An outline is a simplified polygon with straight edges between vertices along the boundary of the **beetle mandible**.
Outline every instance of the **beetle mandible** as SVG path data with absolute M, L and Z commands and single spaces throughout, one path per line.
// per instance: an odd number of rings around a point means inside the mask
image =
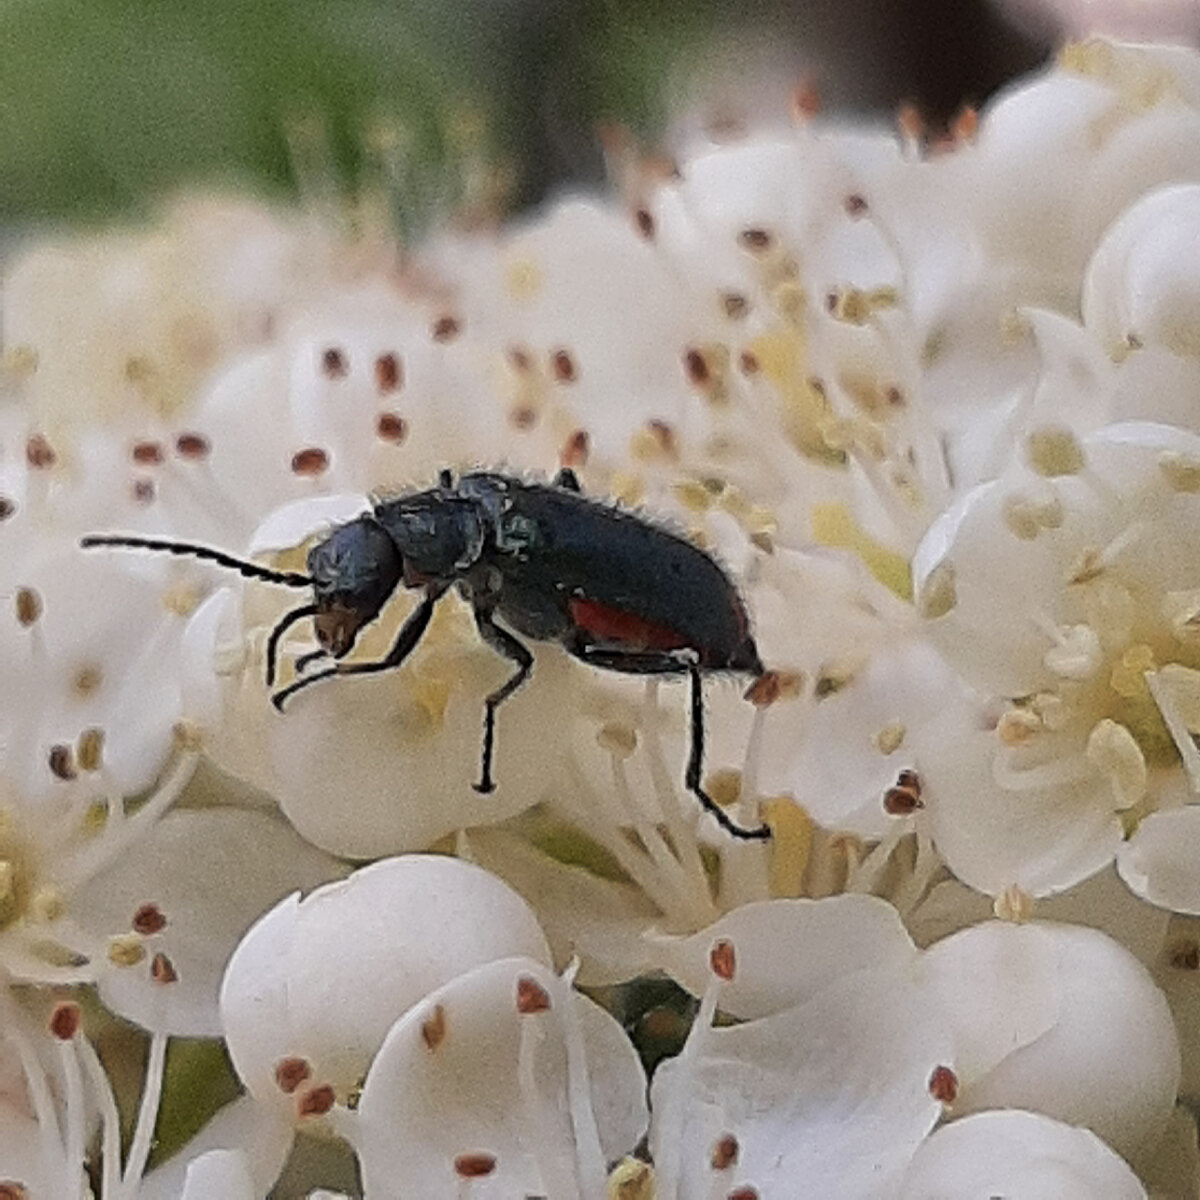
M 685 776 L 686 787 L 730 835 L 751 840 L 770 837 L 769 827 L 739 827 L 703 790 L 701 779 L 704 748 L 703 673 L 727 671 L 759 677 L 764 673 L 743 602 L 733 581 L 708 554 L 683 538 L 628 511 L 583 494 L 574 472 L 564 467 L 549 484 L 535 483 L 497 472 L 471 472 L 456 480 L 445 470 L 434 488 L 375 501 L 372 511 L 339 526 L 308 552 L 306 573 L 273 571 L 199 544 L 124 535 L 91 535 L 81 545 L 133 547 L 201 557 L 257 579 L 312 589 L 312 602 L 286 612 L 270 633 L 267 645 L 266 683 L 274 685 L 281 635 L 297 621 L 311 617 L 320 649 L 297 659 L 297 679 L 271 696 L 278 710 L 297 692 L 330 678 L 398 668 L 420 642 L 438 602 L 452 586 L 469 602 L 481 638 L 517 668 L 505 683 L 486 697 L 479 792 L 493 791 L 492 762 L 497 710 L 531 675 L 534 658 L 517 634 L 535 641 L 555 641 L 578 660 L 610 671 L 690 677 L 690 747 Z M 403 624 L 389 652 L 379 661 L 344 661 L 362 628 L 374 620 L 397 587 L 421 590 L 422 598 Z M 333 664 L 306 674 L 306 668 L 322 658 Z

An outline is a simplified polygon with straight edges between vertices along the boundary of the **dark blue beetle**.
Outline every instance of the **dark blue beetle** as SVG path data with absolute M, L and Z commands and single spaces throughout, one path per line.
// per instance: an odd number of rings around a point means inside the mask
M 273 685 L 280 637 L 296 621 L 311 616 L 320 650 L 297 661 L 298 679 L 272 696 L 278 709 L 298 691 L 330 677 L 390 670 L 401 665 L 423 636 L 438 600 L 453 586 L 471 604 L 478 630 L 487 643 L 517 667 L 509 679 L 487 697 L 479 792 L 490 792 L 496 709 L 528 679 L 534 658 L 518 636 L 560 643 L 571 655 L 594 666 L 625 673 L 687 675 L 691 682 L 691 743 L 685 785 L 729 833 L 742 838 L 768 838 L 767 827 L 748 830 L 735 825 L 700 786 L 704 744 L 702 672 L 723 671 L 764 674 L 744 605 L 733 582 L 713 559 L 685 539 L 634 514 L 582 495 L 574 472 L 564 468 L 551 484 L 531 483 L 497 472 L 470 472 L 456 483 L 447 470 L 434 488 L 377 502 L 372 511 L 340 526 L 308 553 L 307 574 L 272 571 L 201 545 L 119 535 L 87 536 L 83 546 L 132 546 L 207 558 L 251 577 L 313 589 L 313 601 L 286 614 L 271 632 L 267 649 L 267 682 Z M 402 626 L 390 651 L 380 661 L 341 661 L 399 585 L 423 591 L 421 601 Z M 306 666 L 323 657 L 340 661 L 307 675 Z

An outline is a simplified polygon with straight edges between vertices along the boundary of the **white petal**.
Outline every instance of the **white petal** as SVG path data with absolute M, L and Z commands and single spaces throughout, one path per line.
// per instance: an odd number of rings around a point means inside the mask
M 846 895 L 819 900 L 783 899 L 744 904 L 699 933 L 682 939 L 659 935 L 649 938 L 661 967 L 695 995 L 702 995 L 710 978 L 709 953 L 716 940 L 729 940 L 734 946 L 737 964 L 735 978 L 722 989 L 721 1008 L 732 1015 L 746 1019 L 764 1016 L 804 1002 L 844 976 L 870 967 L 900 969 L 915 961 L 915 949 L 895 909 L 885 901 L 870 896 Z
M 706 1031 L 700 1061 L 685 1069 L 680 1058 L 659 1065 L 653 1082 L 651 1146 L 662 1196 L 682 1198 L 722 1194 L 743 1182 L 752 1182 L 762 1196 L 795 1196 L 796 1180 L 803 1180 L 806 1194 L 836 1200 L 894 1196 L 900 1172 L 940 1115 L 941 1107 L 929 1094 L 932 1071 L 951 1062 L 949 1038 L 935 1007 L 901 972 L 863 971 L 841 978 L 806 1003 L 744 1025 Z M 711 1155 L 719 1138 L 732 1134 L 740 1149 L 727 1183 L 711 1169 Z M 674 1130 L 683 1130 L 678 1140 L 662 1141 Z
M 1092 1133 L 1037 1114 L 1015 1110 L 979 1113 L 939 1129 L 917 1150 L 899 1193 L 901 1200 L 989 1200 L 1000 1195 L 1009 1200 L 1062 1200 L 1066 1197 L 1086 1197 L 1090 1200 L 1145 1200 L 1145 1191 L 1127 1164 Z
M 250 1172 L 243 1155 L 236 1151 L 214 1149 L 189 1162 L 181 1200 L 257 1200 Z
M 146 940 L 147 959 L 135 967 L 111 967 L 100 981 L 100 994 L 111 1009 L 149 1029 L 165 1029 L 179 1036 L 214 1037 L 222 1033 L 217 1001 L 221 977 L 238 941 L 263 912 L 295 888 L 310 888 L 345 874 L 346 866 L 306 844 L 283 820 L 260 812 L 218 808 L 203 810 L 179 810 L 164 817 L 142 841 L 109 870 L 89 881 L 73 899 L 73 908 L 84 928 L 99 938 L 128 932 L 138 907 L 153 902 L 168 921 L 164 931 Z M 148 978 L 149 954 L 167 953 L 179 979 L 164 986 Z
M 1189 806 L 1179 809 L 1152 813 L 1142 820 L 1132 838 L 1120 847 L 1117 857 L 1117 866 L 1122 878 L 1134 893 L 1153 904 L 1177 912 L 1200 915 L 1200 880 L 1195 867 L 1200 858 L 1200 807 Z
M 1179 1081 L 1179 1046 L 1166 1001 L 1142 965 L 1112 940 L 1094 930 L 1036 922 L 1019 926 L 992 922 L 953 935 L 924 952 L 923 963 L 950 1018 L 956 1045 L 955 1066 L 961 1083 L 955 1114 L 1005 1107 L 1024 1107 L 1091 1129 L 1131 1159 L 1152 1149 L 1170 1117 Z
M 249 932 L 231 959 L 222 987 L 221 1008 L 230 1054 L 243 1080 L 256 1096 L 278 1101 L 273 1071 L 280 1058 L 297 1055 L 311 1061 L 315 1078 L 349 1089 L 357 1083 L 394 1020 L 429 992 L 464 971 L 500 957 L 524 955 L 548 964 L 550 954 L 534 916 L 519 896 L 482 869 L 449 857 L 411 855 L 366 866 L 344 881 L 325 886 L 298 904 L 294 897 L 284 901 Z
M 570 1098 L 568 1073 L 581 1064 L 569 1063 L 562 1003 L 575 1000 L 541 964 L 527 959 L 510 959 L 481 966 L 430 994 L 391 1029 L 365 1081 L 352 1135 L 361 1160 L 366 1194 L 387 1195 L 389 1183 L 401 1177 L 421 1196 L 454 1198 L 460 1194 L 453 1161 L 462 1154 L 483 1153 L 495 1157 L 494 1171 L 473 1185 L 471 1195 L 501 1198 L 531 1193 L 565 1199 L 603 1195 L 604 1158 L 591 1161 L 581 1151 L 580 1111 Z M 644 1076 L 626 1048 L 622 1070 L 605 1072 L 609 1093 L 600 1109 L 615 1117 L 623 1107 L 633 1111 L 610 1126 L 605 1152 L 626 1153 L 644 1126 Z M 520 980 L 540 989 L 550 1009 L 523 1015 L 517 1009 Z M 595 1013 L 583 1022 L 593 1030 L 592 1048 L 602 1051 L 624 1035 L 608 1026 L 598 1039 Z

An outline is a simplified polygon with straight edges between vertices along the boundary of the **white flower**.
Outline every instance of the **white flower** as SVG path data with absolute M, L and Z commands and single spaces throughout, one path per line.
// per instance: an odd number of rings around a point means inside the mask
M 243 942 L 229 965 L 222 991 L 222 1010 L 231 1057 L 257 1103 L 310 1127 L 326 1120 L 351 1141 L 360 1157 L 369 1194 L 386 1195 L 397 1176 L 421 1181 L 422 1194 L 458 1196 L 466 1179 L 478 1179 L 479 1195 L 508 1195 L 514 1186 L 566 1197 L 603 1195 L 606 1161 L 630 1150 L 644 1129 L 644 1076 L 629 1043 L 613 1019 L 553 974 L 544 937 L 523 901 L 487 872 L 452 858 L 416 855 L 377 863 L 300 901 L 294 896 L 265 916 Z

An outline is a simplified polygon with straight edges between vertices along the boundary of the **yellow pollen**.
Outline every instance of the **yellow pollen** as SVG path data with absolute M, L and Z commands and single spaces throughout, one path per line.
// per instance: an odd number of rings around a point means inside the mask
M 807 297 L 803 288 L 795 282 L 788 280 L 778 285 L 771 294 L 770 298 L 773 309 L 785 320 L 798 328 L 803 320 L 807 304 Z
M 804 808 L 789 797 L 777 797 L 763 801 L 761 805 L 762 819 L 773 832 L 768 851 L 768 885 L 771 898 L 797 898 L 803 894 L 803 878 L 812 853 L 815 830 L 815 823 Z
M 1152 649 L 1147 644 L 1139 643 L 1128 648 L 1123 654 L 1119 662 L 1113 668 L 1110 675 L 1110 687 L 1119 695 L 1127 699 L 1142 698 L 1146 693 L 1145 673 L 1154 669 L 1155 661 Z
M 653 1167 L 642 1161 L 631 1158 L 625 1158 L 614 1167 L 607 1181 L 607 1189 L 606 1200 L 655 1200 L 655 1183 Z
M 81 820 L 81 832 L 86 836 L 95 836 L 102 832 L 106 825 L 108 818 L 108 807 L 103 801 L 97 800 L 90 803 L 84 811 Z
M 614 471 L 610 481 L 609 494 L 619 503 L 628 507 L 633 507 L 641 503 L 645 498 L 645 483 L 641 476 L 623 471 Z
M 543 286 L 543 275 L 536 263 L 530 259 L 516 259 L 508 264 L 505 274 L 505 283 L 512 298 L 519 301 L 528 301 L 534 298 Z
M 1200 671 L 1175 663 L 1168 663 L 1158 673 L 1163 685 L 1169 689 L 1173 708 L 1176 715 L 1190 733 L 1195 734 L 1200 733 Z
M 1200 493 L 1200 459 L 1194 456 L 1172 451 L 1166 451 L 1159 456 L 1158 463 L 1159 469 L 1168 484 L 1176 493 Z
M 1056 692 L 1038 692 L 1030 699 L 1028 707 L 1040 720 L 1042 726 L 1047 730 L 1056 731 L 1063 729 L 1071 719 L 1071 708 Z
M 180 584 L 167 588 L 162 596 L 163 607 L 169 612 L 180 617 L 186 618 L 191 616 L 200 603 L 201 595 L 195 588 L 187 585 Z
M 1171 627 L 1172 634 L 1176 640 L 1185 645 L 1193 645 L 1200 644 L 1200 589 L 1167 592 L 1162 603 L 1162 615 Z
M 957 603 L 955 570 L 953 564 L 947 560 L 943 560 L 927 576 L 917 596 L 917 609 L 920 616 L 926 619 L 939 619 L 953 610 Z
M 78 763 L 81 769 L 88 772 L 94 772 L 100 769 L 103 759 L 104 730 L 97 728 L 90 728 L 82 731 L 79 737 L 76 753 Z
M 1017 885 L 1012 884 L 1003 889 L 994 899 L 993 912 L 997 919 L 1017 924 L 1021 924 L 1029 920 L 1033 913 L 1034 898 Z
M 1116 808 L 1123 809 L 1131 807 L 1142 799 L 1146 793 L 1147 775 L 1146 761 L 1133 735 L 1125 726 L 1105 718 L 1094 726 L 1088 738 L 1086 756 L 1090 764 L 1109 778 Z
M 16 872 L 13 862 L 4 858 L 0 863 L 0 926 L 9 924 L 18 915 L 19 907 Z
M 850 550 L 858 556 L 875 578 L 903 600 L 912 599 L 912 582 L 909 564 L 906 558 L 878 541 L 859 526 L 846 506 L 838 502 L 823 502 L 813 506 L 811 516 L 813 540 L 826 547 Z M 952 601 L 944 611 L 953 607 Z M 933 577 L 926 584 L 927 590 Z
M 636 751 L 638 743 L 637 731 L 629 724 L 622 722 L 608 722 L 601 727 L 597 734 L 597 742 L 605 750 L 621 759 L 627 759 Z
M 1043 526 L 1038 517 L 1036 505 L 1024 497 L 1011 496 L 1006 499 L 1003 508 L 1003 519 L 1006 526 L 1013 535 L 1022 540 L 1033 540 L 1042 532 Z
M 3 367 L 19 379 L 28 377 L 35 373 L 39 364 L 38 352 L 31 346 L 27 344 L 20 344 L 13 347 L 4 354 Z
M 109 939 L 106 953 L 110 962 L 119 967 L 128 967 L 136 965 L 144 960 L 146 951 L 143 941 L 137 933 L 131 932 L 114 936 Z
M 77 968 L 87 965 L 89 961 L 87 956 L 52 939 L 38 939 L 29 945 L 30 953 L 49 966 L 60 968 Z
M 723 808 L 728 808 L 737 803 L 741 796 L 742 788 L 741 772 L 731 768 L 722 768 L 709 774 L 705 781 L 705 789 L 716 804 Z
M 672 487 L 672 495 L 689 511 L 695 513 L 703 513 L 711 507 L 714 501 L 714 497 L 701 481 L 686 479 L 675 483 Z
M 997 724 L 997 736 L 1003 746 L 1012 747 L 1026 743 L 1044 727 L 1039 716 L 1025 708 L 1013 708 L 1003 714 Z
M 876 749 L 883 755 L 889 755 L 901 748 L 906 736 L 906 725 L 902 722 L 898 720 L 888 723 L 876 732 L 873 739 Z
M 1054 477 L 1079 474 L 1086 464 L 1082 446 L 1072 431 L 1059 427 L 1044 427 L 1029 434 L 1026 443 L 1028 461 L 1033 470 L 1044 477 Z
M 34 894 L 29 903 L 29 914 L 32 919 L 45 923 L 50 923 L 62 917 L 66 911 L 66 900 L 62 892 L 54 887 L 48 886 L 40 889 Z

